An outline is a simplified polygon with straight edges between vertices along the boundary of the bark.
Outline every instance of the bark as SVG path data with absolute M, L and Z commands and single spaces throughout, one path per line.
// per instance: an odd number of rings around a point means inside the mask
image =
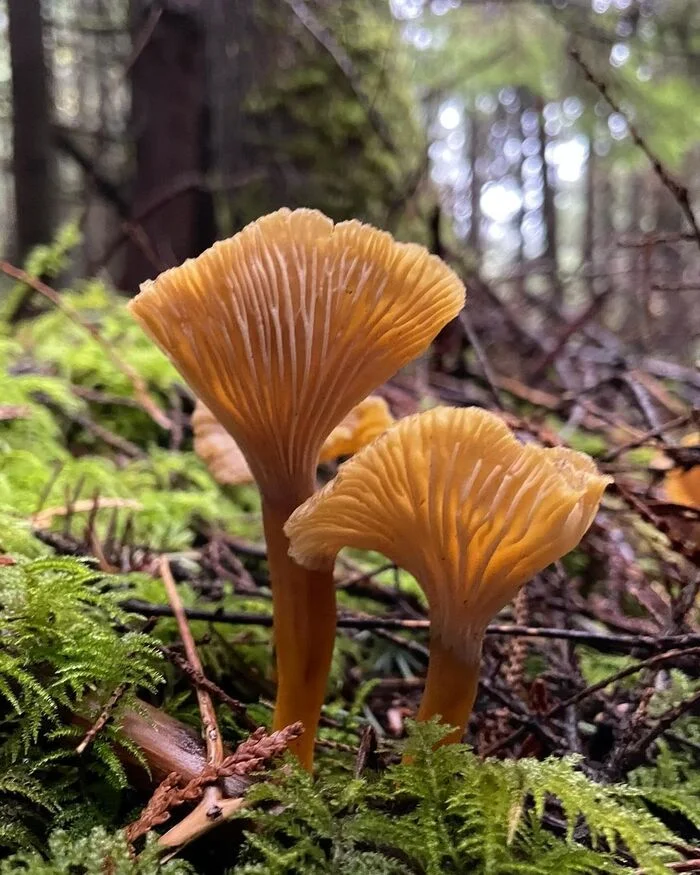
M 50 241 L 52 230 L 53 191 L 51 165 L 52 159 L 50 107 L 47 70 L 45 59 L 40 0 L 8 0 L 13 112 L 13 170 L 15 193 L 17 256 L 22 259 L 33 246 Z
M 542 211 L 545 230 L 545 249 L 544 256 L 549 277 L 551 302 L 560 310 L 563 306 L 563 288 L 559 280 L 558 269 L 557 224 L 556 208 L 554 199 L 555 195 L 554 177 L 546 158 L 547 137 L 543 112 L 543 105 L 541 101 L 537 101 L 538 120 L 539 154 L 542 166 L 543 204 Z
M 206 32 L 199 4 L 182 0 L 168 0 L 157 7 L 144 0 L 132 0 L 132 16 L 135 59 L 131 71 L 132 97 L 132 125 L 136 148 L 131 217 L 140 224 L 139 241 L 129 243 L 122 285 L 126 290 L 135 291 L 139 283 L 164 269 L 196 255 L 213 242 L 215 227 L 212 196 L 205 183 L 209 165 L 209 115 L 207 97 L 206 54 Z M 167 201 L 163 208 L 152 212 L 140 222 L 140 217 L 159 196 L 186 178 L 194 183 Z

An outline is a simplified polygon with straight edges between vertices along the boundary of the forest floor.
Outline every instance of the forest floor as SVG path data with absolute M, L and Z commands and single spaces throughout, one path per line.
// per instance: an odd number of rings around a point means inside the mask
M 586 450 L 613 479 L 596 521 L 578 549 L 534 580 L 488 629 L 477 701 L 466 736 L 469 747 L 431 749 L 437 728 L 412 729 L 427 662 L 428 621 L 424 596 L 414 581 L 380 556 L 351 551 L 338 563 L 339 630 L 317 753 L 315 784 L 283 759 L 287 738 L 251 733 L 270 724 L 273 697 L 271 605 L 258 495 L 254 486 L 220 487 L 193 451 L 190 418 L 194 401 L 166 360 L 127 315 L 123 302 L 93 280 L 51 299 L 50 289 L 33 280 L 33 315 L 0 325 L 0 636 L 10 645 L 0 657 L 0 757 L 0 843 L 9 855 L 0 872 L 173 872 L 186 864 L 157 862 L 162 846 L 178 849 L 199 872 L 700 872 L 700 575 L 700 516 L 697 509 L 670 502 L 663 492 L 668 469 L 686 472 L 699 465 L 698 450 L 679 441 L 694 429 L 693 408 L 700 396 L 698 372 L 677 367 L 667 379 L 620 355 L 613 359 L 593 337 L 566 348 L 573 331 L 550 354 L 536 385 L 501 376 L 479 345 L 465 342 L 449 369 L 440 354 L 415 375 L 398 378 L 380 390 L 398 418 L 434 402 L 493 407 L 520 436 Z M 561 353 L 597 362 L 593 391 L 575 396 L 550 375 Z M 225 766 L 213 768 L 200 738 L 206 716 L 217 721 L 227 747 Z M 204 819 L 198 806 L 214 798 L 226 816 Z M 137 857 L 148 829 L 168 838 Z M 159 728 L 161 750 L 148 747 L 145 726 Z M 413 752 L 413 764 L 396 763 L 405 743 Z M 42 863 L 48 834 L 51 838 L 50 863 Z M 27 293 L 21 282 L 8 300 Z

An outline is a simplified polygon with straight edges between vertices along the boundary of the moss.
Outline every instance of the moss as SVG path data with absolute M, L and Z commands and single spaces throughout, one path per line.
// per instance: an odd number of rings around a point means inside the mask
M 230 217 L 238 226 L 282 205 L 318 207 L 336 220 L 356 217 L 378 224 L 386 224 L 387 205 L 399 200 L 423 159 L 425 143 L 418 121 L 417 100 L 408 83 L 407 55 L 387 6 L 368 0 L 353 4 L 308 4 L 328 39 L 326 47 L 307 30 L 286 4 L 258 3 L 251 26 L 267 46 L 280 46 L 279 56 L 243 95 L 241 124 L 248 167 L 280 168 L 238 190 Z M 333 41 L 352 64 L 352 83 L 327 48 Z M 425 223 L 414 218 L 408 237 L 423 236 Z M 381 116 L 383 131 L 378 132 L 372 116 Z

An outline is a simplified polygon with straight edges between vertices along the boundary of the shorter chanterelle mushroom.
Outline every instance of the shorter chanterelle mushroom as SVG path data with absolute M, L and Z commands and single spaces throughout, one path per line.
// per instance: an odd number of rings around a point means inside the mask
M 223 485 L 239 485 L 253 482 L 254 478 L 243 453 L 233 438 L 207 407 L 198 399 L 192 417 L 195 451 L 206 464 L 213 478 Z M 394 423 L 394 419 L 385 400 L 379 396 L 370 395 L 354 407 L 350 412 L 330 434 L 321 448 L 319 462 L 327 462 L 342 456 L 350 456 L 375 439 Z
M 446 740 L 460 739 L 476 695 L 482 642 L 487 624 L 514 596 L 525 581 L 576 546 L 592 522 L 609 478 L 600 475 L 590 457 L 564 448 L 546 449 L 520 443 L 498 417 L 478 408 L 437 408 L 405 419 L 342 466 L 336 478 L 292 514 L 285 527 L 292 557 L 311 568 L 328 566 L 343 546 L 379 551 L 411 573 L 426 591 L 431 613 L 430 659 L 424 695 L 418 716 L 423 721 L 439 714 L 444 722 L 457 728 Z

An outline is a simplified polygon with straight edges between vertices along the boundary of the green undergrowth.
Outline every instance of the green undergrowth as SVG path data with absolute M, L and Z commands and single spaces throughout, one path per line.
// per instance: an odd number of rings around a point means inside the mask
M 632 855 L 646 873 L 664 873 L 674 854 L 668 847 L 673 834 L 650 812 L 643 791 L 624 786 L 603 786 L 586 779 L 576 758 L 508 761 L 480 760 L 464 745 L 431 749 L 444 730 L 430 725 L 413 729 L 405 748 L 411 763 L 394 764 L 382 773 L 358 778 L 339 770 L 319 785 L 299 770 L 255 786 L 248 796 L 252 805 L 273 807 L 254 818 L 255 829 L 248 832 L 242 862 L 232 871 L 249 875 L 295 872 L 400 873 L 491 873 L 539 875 L 550 873 L 612 873 L 625 871 Z
M 187 863 L 177 860 L 161 863 L 159 859 L 160 853 L 153 838 L 138 858 L 134 857 L 121 833 L 111 834 L 99 827 L 87 832 L 85 836 L 77 838 L 63 831 L 56 831 L 49 840 L 47 852 L 48 859 L 36 851 L 22 852 L 5 861 L 0 863 L 0 875 L 10 875 L 14 873 L 25 873 L 29 875 L 94 875 L 105 872 L 113 875 L 188 875 L 194 871 Z
M 340 759 L 316 780 L 289 763 L 249 790 L 247 807 L 239 816 L 243 830 L 242 842 L 230 852 L 237 861 L 226 871 L 232 875 L 282 875 L 288 873 L 340 873 L 356 875 L 414 873 L 495 873 L 528 875 L 618 873 L 629 872 L 633 861 L 648 875 L 667 873 L 667 864 L 676 859 L 673 833 L 652 810 L 663 807 L 648 788 L 597 784 L 586 778 L 576 757 L 514 761 L 479 760 L 465 745 L 432 748 L 444 730 L 434 724 L 412 729 L 404 749 L 411 762 L 392 765 L 380 772 L 367 771 L 360 777 L 353 776 L 350 763 Z M 18 853 L 0 865 L 0 873 L 87 873 L 100 871 L 95 862 L 108 860 L 115 867 L 104 871 L 137 873 L 193 871 L 184 866 L 161 869 L 152 844 L 138 859 L 130 859 L 118 832 L 110 836 L 102 828 L 79 838 L 64 831 L 53 835 L 48 845 L 48 861 L 38 851 Z

